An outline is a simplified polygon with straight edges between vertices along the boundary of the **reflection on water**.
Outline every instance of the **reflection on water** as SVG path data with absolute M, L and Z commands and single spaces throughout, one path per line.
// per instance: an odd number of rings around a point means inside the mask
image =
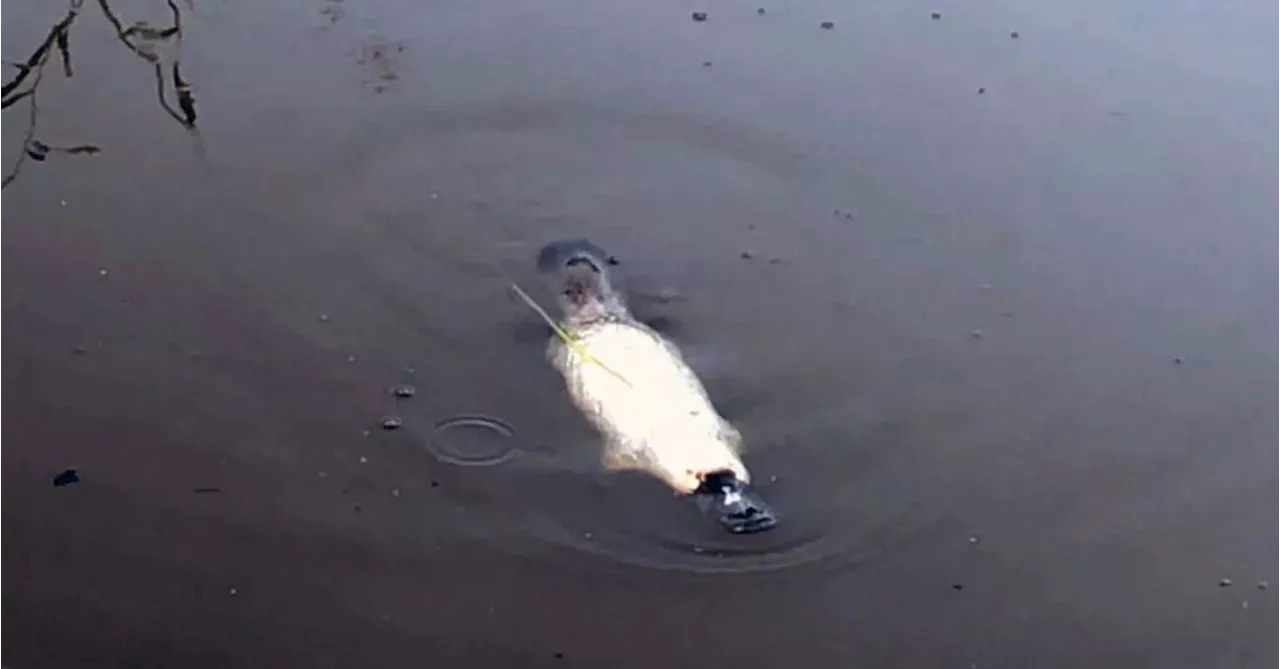
M 38 91 L 46 72 L 46 67 L 57 53 L 63 76 L 70 78 L 74 75 L 71 42 L 72 27 L 81 15 L 84 0 L 71 0 L 65 14 L 51 27 L 42 43 L 22 62 L 5 60 L 5 65 L 17 70 L 16 74 L 3 84 L 3 109 L 8 110 L 19 102 L 25 102 L 27 129 L 23 139 L 23 146 L 2 180 L 6 188 L 18 175 L 27 161 L 44 162 L 51 154 L 74 155 L 96 155 L 102 151 L 98 146 L 91 144 L 64 146 L 45 142 L 37 137 L 39 113 Z M 103 15 L 113 28 L 120 43 L 151 66 L 156 83 L 156 95 L 160 106 L 170 117 L 190 132 L 196 132 L 197 111 L 192 87 L 181 74 L 182 12 L 172 0 L 166 0 L 172 16 L 169 26 L 156 27 L 141 19 L 126 26 L 107 0 L 95 0 Z M 177 104 L 169 102 L 171 96 Z

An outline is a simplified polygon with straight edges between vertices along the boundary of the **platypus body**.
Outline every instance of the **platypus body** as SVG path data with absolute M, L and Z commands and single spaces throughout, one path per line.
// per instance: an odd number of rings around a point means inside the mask
M 632 315 L 611 273 L 612 257 L 600 247 L 584 239 L 550 241 L 538 252 L 537 268 L 549 280 L 561 312 L 561 326 L 574 341 L 570 343 L 555 335 L 547 349 L 548 360 L 564 379 L 571 400 L 602 437 L 604 467 L 615 470 L 631 469 L 649 472 L 679 494 L 695 496 L 703 508 L 714 512 L 720 523 L 734 533 L 750 533 L 775 527 L 777 517 L 749 490 L 751 475 L 741 459 L 742 437 L 738 430 L 716 411 L 700 379 L 686 363 L 678 347 Z

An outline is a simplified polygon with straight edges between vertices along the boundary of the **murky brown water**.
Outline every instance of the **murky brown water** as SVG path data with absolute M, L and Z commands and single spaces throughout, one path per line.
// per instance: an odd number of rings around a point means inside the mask
M 39 87 L 4 110 L 4 171 L 23 161 L 4 194 L 5 437 L 5 666 L 258 667 L 276 666 L 885 667 L 1273 666 L 1276 662 L 1277 467 L 1276 102 L 1273 5 L 1250 1 L 1221 6 L 827 3 L 771 7 L 637 3 L 326 1 L 262 3 L 130 0 L 103 6 L 89 0 L 65 27 L 70 79 L 54 32 L 66 7 L 33 1 L 5 6 L 4 59 L 21 63 L 50 34 L 48 58 L 5 98 Z M 748 465 L 785 522 L 771 533 L 733 538 L 651 480 L 596 472 L 592 437 L 542 358 L 545 328 L 506 286 L 533 285 L 533 253 L 546 239 L 586 235 L 616 253 L 637 294 L 637 310 L 683 345 L 749 443 Z M 51 484 L 67 468 L 80 482 Z

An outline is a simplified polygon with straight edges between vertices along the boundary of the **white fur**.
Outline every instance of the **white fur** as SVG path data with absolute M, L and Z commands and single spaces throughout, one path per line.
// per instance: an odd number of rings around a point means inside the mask
M 560 340 L 553 339 L 548 349 L 548 359 L 564 378 L 572 400 L 604 439 L 603 463 L 608 469 L 641 469 L 658 477 L 678 493 L 690 494 L 699 486 L 701 475 L 720 470 L 730 470 L 745 484 L 750 476 L 740 457 L 741 437 L 738 430 L 716 412 L 699 378 L 686 364 L 677 347 L 646 326 L 628 319 L 599 322 L 571 329 L 585 348 L 609 369 L 586 357 Z

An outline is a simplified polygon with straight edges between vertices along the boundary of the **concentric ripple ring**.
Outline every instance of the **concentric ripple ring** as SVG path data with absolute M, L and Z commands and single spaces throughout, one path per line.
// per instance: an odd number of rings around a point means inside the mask
M 515 429 L 505 421 L 489 416 L 473 414 L 452 417 L 436 423 L 428 448 L 433 455 L 442 461 L 453 465 L 469 467 L 483 467 L 499 465 L 515 457 L 521 453 L 514 443 Z M 483 431 L 486 435 L 487 448 L 476 454 L 473 448 L 458 447 L 458 435 L 465 431 Z

